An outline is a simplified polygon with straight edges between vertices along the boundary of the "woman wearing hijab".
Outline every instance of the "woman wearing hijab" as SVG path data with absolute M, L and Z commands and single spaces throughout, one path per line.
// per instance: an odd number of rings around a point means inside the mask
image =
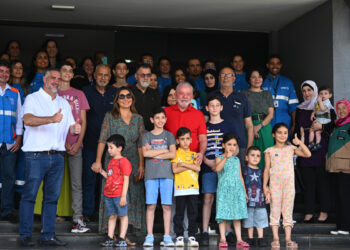
M 313 152 L 311 158 L 298 158 L 298 166 L 301 172 L 305 189 L 304 196 L 304 208 L 305 210 L 304 223 L 309 223 L 314 221 L 315 203 L 316 194 L 318 194 L 320 203 L 320 213 L 316 222 L 322 223 L 327 221 L 328 215 L 330 208 L 330 194 L 329 177 L 325 170 L 325 156 L 327 152 L 329 133 L 334 125 L 334 121 L 336 117 L 334 110 L 331 110 L 331 118 L 332 122 L 323 126 L 321 143 L 322 147 L 320 150 Z M 310 127 L 314 126 L 317 121 L 311 121 L 311 115 L 317 104 L 318 88 L 315 82 L 310 80 L 302 82 L 301 88 L 304 101 L 297 106 L 296 115 L 296 121 L 295 130 L 302 139 L 309 138 L 309 133 Z
M 343 234 L 348 235 L 350 230 L 350 215 L 349 211 L 350 203 L 350 101 L 343 99 L 336 103 L 336 111 L 339 118 L 335 120 L 335 127 L 332 133 L 331 133 L 328 147 L 328 151 L 326 163 L 326 170 L 332 173 L 332 183 L 335 188 L 336 212 L 336 224 L 337 228 L 335 231 L 331 231 L 331 234 Z

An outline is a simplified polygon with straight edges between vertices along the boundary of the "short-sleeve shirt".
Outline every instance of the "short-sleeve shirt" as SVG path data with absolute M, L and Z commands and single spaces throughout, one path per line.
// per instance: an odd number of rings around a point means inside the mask
M 155 109 L 161 107 L 161 100 L 159 91 L 149 88 L 146 89 L 145 93 L 142 92 L 136 85 L 132 85 L 130 88 L 135 96 L 135 107 L 138 113 L 139 114 L 143 117 L 145 128 L 147 131 L 151 131 L 153 129 L 153 125 L 150 120 L 150 118 L 152 114 Z
M 57 95 L 54 99 L 42 89 L 27 96 L 23 108 L 23 115 L 30 114 L 40 117 L 46 117 L 55 115 L 61 108 L 62 120 L 58 123 L 51 123 L 38 126 L 29 126 L 25 125 L 24 140 L 22 149 L 24 152 L 47 151 L 54 150 L 61 151 L 65 151 L 65 145 L 66 139 L 70 126 L 75 123 L 74 118 L 71 111 L 71 107 L 65 99 Z
M 118 197 L 122 195 L 123 186 L 124 180 L 124 176 L 130 176 L 132 170 L 132 166 L 128 159 L 125 157 L 121 157 L 123 158 L 115 159 L 111 159 L 108 165 L 107 176 L 106 185 L 105 183 L 104 191 L 104 195 L 108 197 Z
M 265 207 L 265 202 L 262 185 L 263 175 L 263 170 L 259 168 L 258 169 L 254 169 L 246 165 L 245 164 L 242 168 L 242 174 L 244 179 L 246 190 L 248 197 L 248 202 L 247 206 L 249 207 L 253 207 L 260 208 Z
M 190 145 L 190 150 L 195 152 L 199 152 L 199 143 L 198 136 L 201 134 L 207 135 L 206 125 L 203 113 L 201 111 L 197 110 L 190 105 L 185 111 L 181 112 L 176 104 L 171 106 L 164 109 L 167 117 L 167 121 L 164 128 L 170 132 L 176 137 L 177 130 L 181 127 L 187 127 L 191 132 L 192 143 Z
M 198 173 L 194 171 L 189 169 L 189 170 L 174 174 L 174 196 L 196 195 L 200 195 L 199 194 Z M 180 148 L 178 148 L 176 152 L 176 157 L 170 162 L 175 163 L 177 163 L 182 162 L 190 164 L 196 164 L 196 153 L 189 150 L 186 151 Z
M 158 178 L 162 178 L 173 179 L 173 174 L 171 166 L 171 159 L 161 159 L 145 157 L 145 180 L 153 179 Z M 161 134 L 155 135 L 151 132 L 146 132 L 142 137 L 142 146 L 149 144 L 152 150 L 163 149 L 169 149 L 171 145 L 175 145 L 175 139 L 173 135 L 168 131 L 164 130 Z
M 255 92 L 248 90 L 242 90 L 241 93 L 245 94 L 249 102 L 252 114 L 263 114 L 267 115 L 268 113 L 268 109 L 274 107 L 273 104 L 272 94 L 268 91 L 262 90 L 264 91 L 259 92 Z
M 87 125 L 86 132 L 84 138 L 84 148 L 89 150 L 96 151 L 97 149 L 98 139 L 100 135 L 101 127 L 103 121 L 106 113 L 112 110 L 113 106 L 113 102 L 116 94 L 117 89 L 110 86 L 107 86 L 104 94 L 102 94 L 97 91 L 95 86 L 87 86 L 82 89 L 88 101 L 90 108 L 87 112 L 86 116 L 87 120 Z
M 215 124 L 213 124 L 209 122 L 207 122 L 207 149 L 205 153 L 206 158 L 210 160 L 214 160 L 220 155 L 223 153 L 222 144 L 223 137 L 225 133 L 229 133 L 230 132 L 235 133 L 229 123 L 222 121 L 222 122 Z M 205 164 L 203 163 L 201 168 L 201 172 L 204 173 L 208 172 L 212 172 L 211 168 Z
M 90 107 L 83 91 L 74 88 L 70 88 L 68 89 L 63 91 L 59 91 L 58 94 L 62 97 L 67 100 L 71 107 L 73 116 L 75 121 L 82 118 L 81 117 L 81 110 L 88 110 L 91 108 Z M 79 136 L 77 135 L 71 135 L 70 132 L 67 136 L 67 143 L 71 145 L 72 145 L 78 141 Z
M 227 98 L 222 94 L 220 90 L 212 92 L 208 95 L 208 100 L 212 96 L 219 96 L 223 105 L 223 109 L 220 114 L 222 119 L 229 123 L 237 133 L 239 141 L 239 148 L 246 148 L 247 144 L 247 138 L 244 120 L 246 118 L 251 117 L 251 112 L 249 103 L 247 97 L 243 94 L 239 92 L 233 91 Z

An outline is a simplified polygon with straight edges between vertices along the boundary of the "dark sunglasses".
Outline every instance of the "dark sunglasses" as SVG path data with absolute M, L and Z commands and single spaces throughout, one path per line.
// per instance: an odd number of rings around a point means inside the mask
M 118 99 L 126 99 L 124 98 L 131 99 L 132 97 L 132 96 L 130 93 L 125 95 L 124 94 L 120 94 L 118 97 Z

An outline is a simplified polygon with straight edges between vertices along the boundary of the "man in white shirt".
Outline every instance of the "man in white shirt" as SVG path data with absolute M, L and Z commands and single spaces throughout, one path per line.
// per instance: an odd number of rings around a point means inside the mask
M 60 193 L 64 170 L 64 159 L 65 143 L 68 132 L 75 135 L 80 133 L 81 129 L 81 125 L 75 122 L 68 102 L 57 94 L 61 81 L 61 75 L 59 69 L 48 69 L 43 79 L 45 85 L 40 90 L 27 96 L 23 108 L 23 119 L 25 126 L 24 142 L 22 149 L 25 153 L 25 184 L 23 188 L 20 206 L 20 221 L 19 230 L 22 246 L 33 246 L 32 235 L 34 205 L 39 187 L 42 180 L 44 181 L 43 190 L 42 219 L 42 228 L 40 240 L 40 245 L 63 246 L 68 243 L 59 240 L 55 235 L 55 221 L 57 209 L 57 203 Z
M 16 153 L 20 147 L 22 140 L 23 124 L 21 116 L 21 103 L 19 91 L 7 84 L 10 74 L 10 66 L 8 62 L 0 59 L 0 169 L 2 180 L 1 205 L 1 220 L 5 220 L 13 222 L 17 222 L 17 217 L 13 215 L 14 205 L 14 196 L 16 173 Z

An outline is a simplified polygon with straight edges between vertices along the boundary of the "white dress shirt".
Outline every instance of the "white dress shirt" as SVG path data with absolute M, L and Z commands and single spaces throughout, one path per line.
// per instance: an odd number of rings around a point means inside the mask
M 17 121 L 16 122 L 16 135 L 22 135 L 23 133 L 23 122 L 21 113 L 22 111 L 22 106 L 21 102 L 20 93 L 18 92 L 17 104 L 16 117 Z M 1 87 L 0 88 L 0 96 L 2 96 L 4 95 L 6 90 L 11 88 L 12 87 L 8 84 L 7 83 L 3 91 Z M 6 144 L 8 150 L 14 145 L 12 144 Z
M 24 140 L 22 150 L 25 152 L 48 151 L 50 150 L 65 151 L 65 141 L 71 125 L 75 124 L 70 105 L 66 100 L 58 95 L 54 99 L 40 87 L 40 90 L 31 94 L 26 97 L 23 107 L 23 116 L 26 114 L 31 114 L 38 117 L 47 117 L 52 116 L 61 109 L 61 114 L 64 116 L 60 123 L 53 123 L 37 126 L 29 126 L 25 125 Z

